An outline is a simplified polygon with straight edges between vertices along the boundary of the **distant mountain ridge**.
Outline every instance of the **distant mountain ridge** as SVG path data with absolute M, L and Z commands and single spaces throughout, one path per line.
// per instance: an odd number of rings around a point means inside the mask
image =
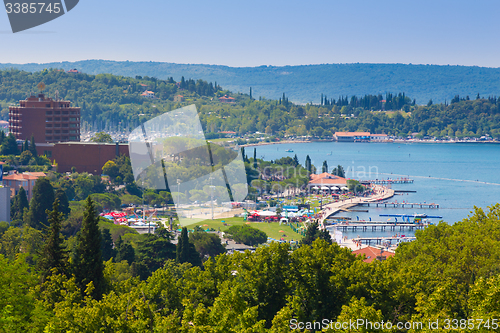
M 287 66 L 233 67 L 217 65 L 191 64 L 179 64 L 160 62 L 142 62 L 95 60 L 86 60 L 74 62 L 58 62 L 38 64 L 0 64 L 0 69 L 15 68 L 31 72 L 43 70 L 45 68 L 61 68 L 65 70 L 76 68 L 80 71 L 91 74 L 108 73 L 125 76 L 149 76 L 164 79 L 172 76 L 177 81 L 183 76 L 187 79 L 201 79 L 211 82 L 216 82 L 224 88 L 236 92 L 249 93 L 250 86 L 254 98 L 263 97 L 277 100 L 284 92 L 291 101 L 302 103 L 312 102 L 319 103 L 322 94 L 337 99 L 340 95 L 345 96 L 385 93 L 390 92 L 395 93 L 404 92 L 420 104 L 425 104 L 431 99 L 435 102 L 450 101 L 455 95 L 475 97 L 478 93 L 482 96 L 500 96 L 500 68 L 493 68 L 469 66 L 416 65 L 408 64 L 331 64 Z

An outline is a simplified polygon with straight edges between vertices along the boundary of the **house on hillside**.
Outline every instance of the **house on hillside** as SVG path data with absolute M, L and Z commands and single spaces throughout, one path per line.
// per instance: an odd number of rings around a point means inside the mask
M 353 251 L 351 252 L 357 256 L 365 256 L 364 262 L 369 263 L 375 260 L 383 261 L 390 257 L 393 257 L 395 254 L 392 252 L 385 251 L 383 250 L 369 246 L 364 248 Z
M 174 102 L 180 102 L 178 103 L 183 102 L 184 102 L 184 97 L 181 95 L 177 95 L 175 96 L 174 97 Z
M 226 95 L 225 95 L 219 98 L 220 103 L 221 102 L 226 103 L 234 103 L 235 101 L 235 99 Z
M 27 172 L 22 174 L 16 173 L 3 177 L 3 186 L 9 186 L 11 190 L 11 197 L 15 196 L 18 192 L 21 187 L 25 189 L 27 196 L 29 202 L 32 197 L 32 192 L 35 185 L 37 179 L 41 177 L 45 177 L 47 175 L 42 172 Z
M 81 73 L 76 69 L 70 69 L 72 70 L 68 70 L 67 73 L 74 73 L 76 74 Z
M 151 91 L 146 90 L 146 91 L 141 94 L 141 96 L 148 98 L 155 98 L 155 93 Z

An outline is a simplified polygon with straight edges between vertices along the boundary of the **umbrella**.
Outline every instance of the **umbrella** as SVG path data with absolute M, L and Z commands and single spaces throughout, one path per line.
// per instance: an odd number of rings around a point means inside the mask
M 327 190 L 330 189 L 326 186 L 322 186 L 321 189 L 323 190 Z
M 319 187 L 315 186 L 312 188 L 315 190 L 319 189 Z
M 341 187 L 342 190 L 348 190 L 349 188 L 345 186 Z
M 339 188 L 335 186 L 331 187 L 331 190 L 338 190 Z

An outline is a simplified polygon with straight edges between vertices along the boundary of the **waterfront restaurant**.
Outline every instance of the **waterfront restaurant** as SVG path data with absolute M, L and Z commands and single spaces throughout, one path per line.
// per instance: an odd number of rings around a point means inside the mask
M 311 174 L 309 183 L 307 187 L 309 193 L 313 192 L 326 191 L 329 193 L 340 190 L 345 189 L 348 181 L 344 178 L 334 175 L 325 172 L 321 174 Z

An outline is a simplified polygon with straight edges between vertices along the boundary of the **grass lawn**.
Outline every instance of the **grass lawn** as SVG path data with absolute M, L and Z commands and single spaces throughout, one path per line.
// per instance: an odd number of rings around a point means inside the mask
M 286 235 L 285 240 L 299 240 L 303 238 L 303 236 L 295 232 L 287 225 L 281 224 L 280 226 L 278 222 L 267 223 L 265 222 L 250 222 L 247 225 L 260 230 L 266 233 L 268 237 L 276 239 L 280 239 L 284 233 Z M 227 230 L 230 226 L 237 225 L 244 225 L 248 222 L 241 217 L 234 217 L 230 218 L 218 219 L 210 220 L 206 220 L 188 225 L 187 226 L 188 229 L 192 229 L 197 225 L 201 226 L 205 229 L 210 228 L 217 230 L 223 231 Z M 228 226 L 224 226 L 222 221 L 226 221 L 225 222 Z

